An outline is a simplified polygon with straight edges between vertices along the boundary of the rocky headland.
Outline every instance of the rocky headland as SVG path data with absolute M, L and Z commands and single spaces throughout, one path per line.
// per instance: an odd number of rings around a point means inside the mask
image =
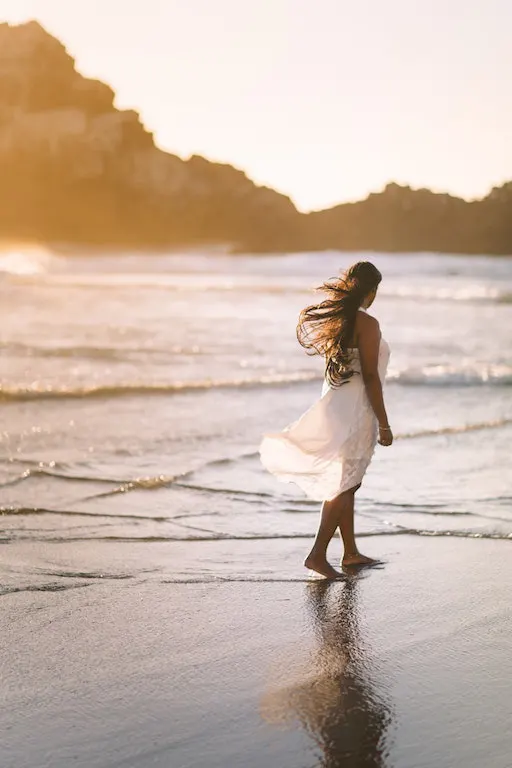
M 194 156 L 186 160 L 158 149 L 136 112 L 116 109 L 113 90 L 102 82 L 82 77 L 64 46 L 35 22 L 18 25 L 0 24 L 0 239 L 119 248 L 154 248 L 225 244 L 238 251 L 347 250 L 512 254 L 512 182 L 493 189 L 485 199 L 470 202 L 448 195 L 389 184 L 383 192 L 369 195 L 367 199 L 308 214 L 299 213 L 289 198 L 267 187 L 257 186 L 241 170 Z

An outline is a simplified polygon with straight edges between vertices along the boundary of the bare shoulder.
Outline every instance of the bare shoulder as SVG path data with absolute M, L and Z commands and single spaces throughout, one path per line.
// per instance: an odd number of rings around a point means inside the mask
M 356 319 L 356 330 L 358 337 L 380 335 L 380 327 L 377 319 L 363 311 L 358 311 Z

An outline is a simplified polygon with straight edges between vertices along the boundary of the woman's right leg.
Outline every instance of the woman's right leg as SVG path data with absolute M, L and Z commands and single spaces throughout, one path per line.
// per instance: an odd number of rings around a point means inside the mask
M 333 500 L 323 502 L 322 506 L 320 522 L 313 546 L 304 563 L 306 567 L 328 578 L 336 578 L 342 575 L 330 565 L 327 560 L 327 548 L 340 522 L 340 495 Z

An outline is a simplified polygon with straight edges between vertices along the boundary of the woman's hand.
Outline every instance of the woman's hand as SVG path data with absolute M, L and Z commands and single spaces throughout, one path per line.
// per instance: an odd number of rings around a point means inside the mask
M 379 434 L 378 443 L 383 446 L 390 446 L 393 442 L 393 434 L 391 429 L 388 425 L 384 426 L 379 425 Z

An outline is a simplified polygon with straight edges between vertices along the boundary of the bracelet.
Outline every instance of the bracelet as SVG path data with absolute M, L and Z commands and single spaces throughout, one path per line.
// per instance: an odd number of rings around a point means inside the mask
M 383 427 L 379 425 L 379 430 L 388 431 L 392 431 L 391 428 L 392 427 L 387 426 Z

